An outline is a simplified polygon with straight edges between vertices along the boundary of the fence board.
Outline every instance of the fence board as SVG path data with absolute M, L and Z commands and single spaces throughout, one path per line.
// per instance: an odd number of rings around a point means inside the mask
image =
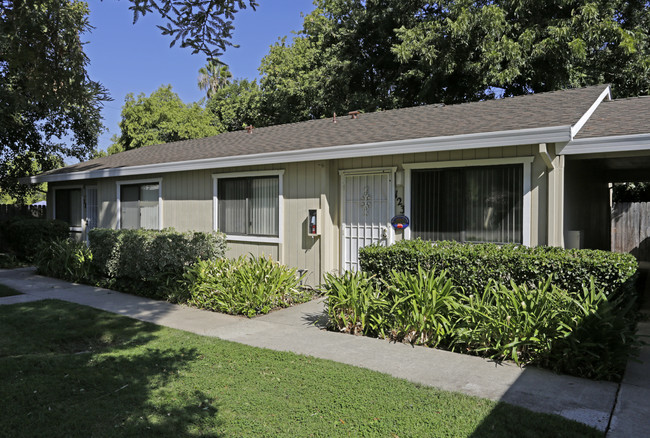
M 634 255 L 639 260 L 646 261 L 650 261 L 650 202 L 617 202 L 612 206 L 611 223 L 611 250 L 615 252 L 630 253 Z
M 23 217 L 46 218 L 46 206 L 33 206 L 27 205 L 5 204 L 0 204 L 0 221 L 9 219 L 15 217 Z

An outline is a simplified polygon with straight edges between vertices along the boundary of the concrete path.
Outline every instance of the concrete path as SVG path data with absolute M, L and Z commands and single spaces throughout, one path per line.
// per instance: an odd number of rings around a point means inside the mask
M 642 364 L 631 364 L 621 385 L 610 382 L 598 382 L 556 374 L 532 367 L 523 369 L 511 364 L 499 364 L 480 358 L 427 348 L 391 343 L 387 341 L 330 332 L 323 329 L 326 322 L 322 299 L 252 319 L 221 314 L 139 297 L 94 287 L 74 284 L 36 275 L 32 268 L 12 270 L 0 270 L 0 282 L 25 294 L 19 296 L 0 298 L 0 304 L 10 304 L 42 299 L 61 299 L 165 326 L 254 346 L 303 354 L 375 370 L 425 385 L 519 405 L 535 411 L 556 414 L 585 423 L 602 431 L 607 431 L 611 416 L 610 436 L 623 437 L 646 436 L 650 426 L 650 379 L 650 349 L 644 351 Z M 650 323 L 641 328 L 650 332 Z

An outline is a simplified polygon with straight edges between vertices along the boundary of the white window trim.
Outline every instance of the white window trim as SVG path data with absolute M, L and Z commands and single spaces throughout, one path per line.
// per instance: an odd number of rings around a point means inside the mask
M 163 213 L 162 190 L 162 178 L 158 178 L 154 178 L 133 180 L 116 181 L 117 216 L 116 229 L 121 229 L 121 186 L 124 185 L 149 184 L 154 183 L 158 183 L 158 230 L 163 230 Z
M 84 227 L 85 223 L 84 214 L 84 190 L 85 190 L 83 185 L 66 185 L 54 187 L 54 191 L 52 211 L 52 215 L 53 219 L 57 219 L 56 216 L 56 190 L 62 190 L 79 189 L 81 198 L 80 200 L 81 204 L 80 212 L 81 216 L 80 220 L 81 226 L 77 227 L 70 226 L 69 230 L 73 232 L 83 232 Z
M 415 163 L 404 164 L 405 174 L 404 193 L 405 215 L 410 218 L 411 214 L 411 171 L 414 169 L 434 169 L 447 168 L 470 167 L 493 166 L 515 164 L 521 164 L 523 167 L 523 201 L 522 234 L 522 244 L 525 246 L 530 246 L 531 238 L 531 219 L 532 213 L 531 190 L 531 170 L 534 157 L 529 157 L 497 158 L 496 159 L 464 160 L 437 162 Z M 410 227 L 405 230 L 404 235 L 405 239 L 412 239 Z
M 213 182 L 213 230 L 218 231 L 218 180 L 228 178 L 242 178 L 253 177 L 278 176 L 279 205 L 278 218 L 278 237 L 255 236 L 233 235 L 226 235 L 228 241 L 237 242 L 268 243 L 282 244 L 284 235 L 283 231 L 284 225 L 283 180 L 284 170 L 270 170 L 268 171 L 256 171 L 240 172 L 220 173 L 212 174 Z

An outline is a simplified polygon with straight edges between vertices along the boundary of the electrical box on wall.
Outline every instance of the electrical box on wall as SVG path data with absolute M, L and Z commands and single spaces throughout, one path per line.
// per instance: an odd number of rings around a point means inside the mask
M 308 236 L 312 236 L 312 237 L 321 235 L 321 209 L 308 209 Z

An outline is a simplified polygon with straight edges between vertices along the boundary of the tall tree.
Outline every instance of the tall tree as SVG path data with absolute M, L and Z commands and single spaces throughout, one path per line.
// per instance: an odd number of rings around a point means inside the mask
M 232 75 L 227 65 L 215 58 L 209 60 L 207 64 L 199 69 L 198 84 L 199 89 L 205 91 L 209 100 L 218 90 L 223 88 L 230 83 L 230 79 Z
M 27 1 L 0 1 L 0 103 L 0 143 L 2 147 L 0 155 L 0 188 L 9 195 L 21 197 L 31 191 L 31 187 L 17 184 L 17 178 L 58 167 L 66 156 L 83 159 L 96 147 L 98 134 L 102 128 L 100 114 L 101 102 L 107 99 L 106 91 L 100 84 L 89 79 L 86 73 L 87 60 L 80 35 L 89 30 L 87 5 L 83 2 L 63 0 L 31 0 Z
M 22 198 L 35 188 L 17 183 L 18 178 L 62 166 L 64 158 L 84 159 L 94 154 L 99 133 L 102 129 L 100 112 L 103 101 L 110 99 L 103 85 L 89 79 L 86 69 L 88 60 L 83 50 L 82 36 L 92 28 L 88 22 L 88 8 L 85 2 L 77 0 L 0 0 L 0 114 L 0 190 L 8 195 Z M 209 59 L 220 55 L 231 43 L 233 20 L 237 11 L 249 6 L 254 9 L 258 4 L 254 0 L 128 0 L 134 13 L 134 21 L 148 13 L 158 13 L 167 23 L 160 27 L 162 33 L 172 38 L 171 46 L 180 41 L 181 46 L 191 48 L 194 53 L 204 53 Z
M 433 2 L 418 0 L 316 0 L 316 10 L 305 17 L 302 29 L 290 43 L 283 39 L 273 46 L 261 64 L 262 112 L 269 115 L 271 124 L 316 118 L 351 110 L 371 111 L 438 102 L 455 103 L 493 98 L 497 91 L 507 96 L 608 82 L 612 84 L 615 95 L 621 97 L 650 93 L 650 4 L 643 0 L 444 0 Z
M 245 79 L 238 79 L 216 91 L 212 98 L 207 102 L 206 108 L 212 113 L 216 120 L 216 124 L 221 126 L 228 131 L 233 131 L 240 130 L 246 126 L 250 125 L 257 126 L 263 126 L 268 123 L 266 119 L 261 113 L 260 107 L 261 99 L 261 91 L 256 81 L 249 81 Z
M 215 135 L 223 131 L 222 127 L 214 124 L 214 119 L 209 112 L 197 103 L 185 104 L 176 93 L 172 91 L 171 85 L 162 86 L 148 97 L 143 93 L 136 97 L 131 93 L 126 96 L 120 123 L 121 132 L 119 136 L 114 137 L 114 143 L 109 149 L 109 153 L 115 153 L 151 145 Z

